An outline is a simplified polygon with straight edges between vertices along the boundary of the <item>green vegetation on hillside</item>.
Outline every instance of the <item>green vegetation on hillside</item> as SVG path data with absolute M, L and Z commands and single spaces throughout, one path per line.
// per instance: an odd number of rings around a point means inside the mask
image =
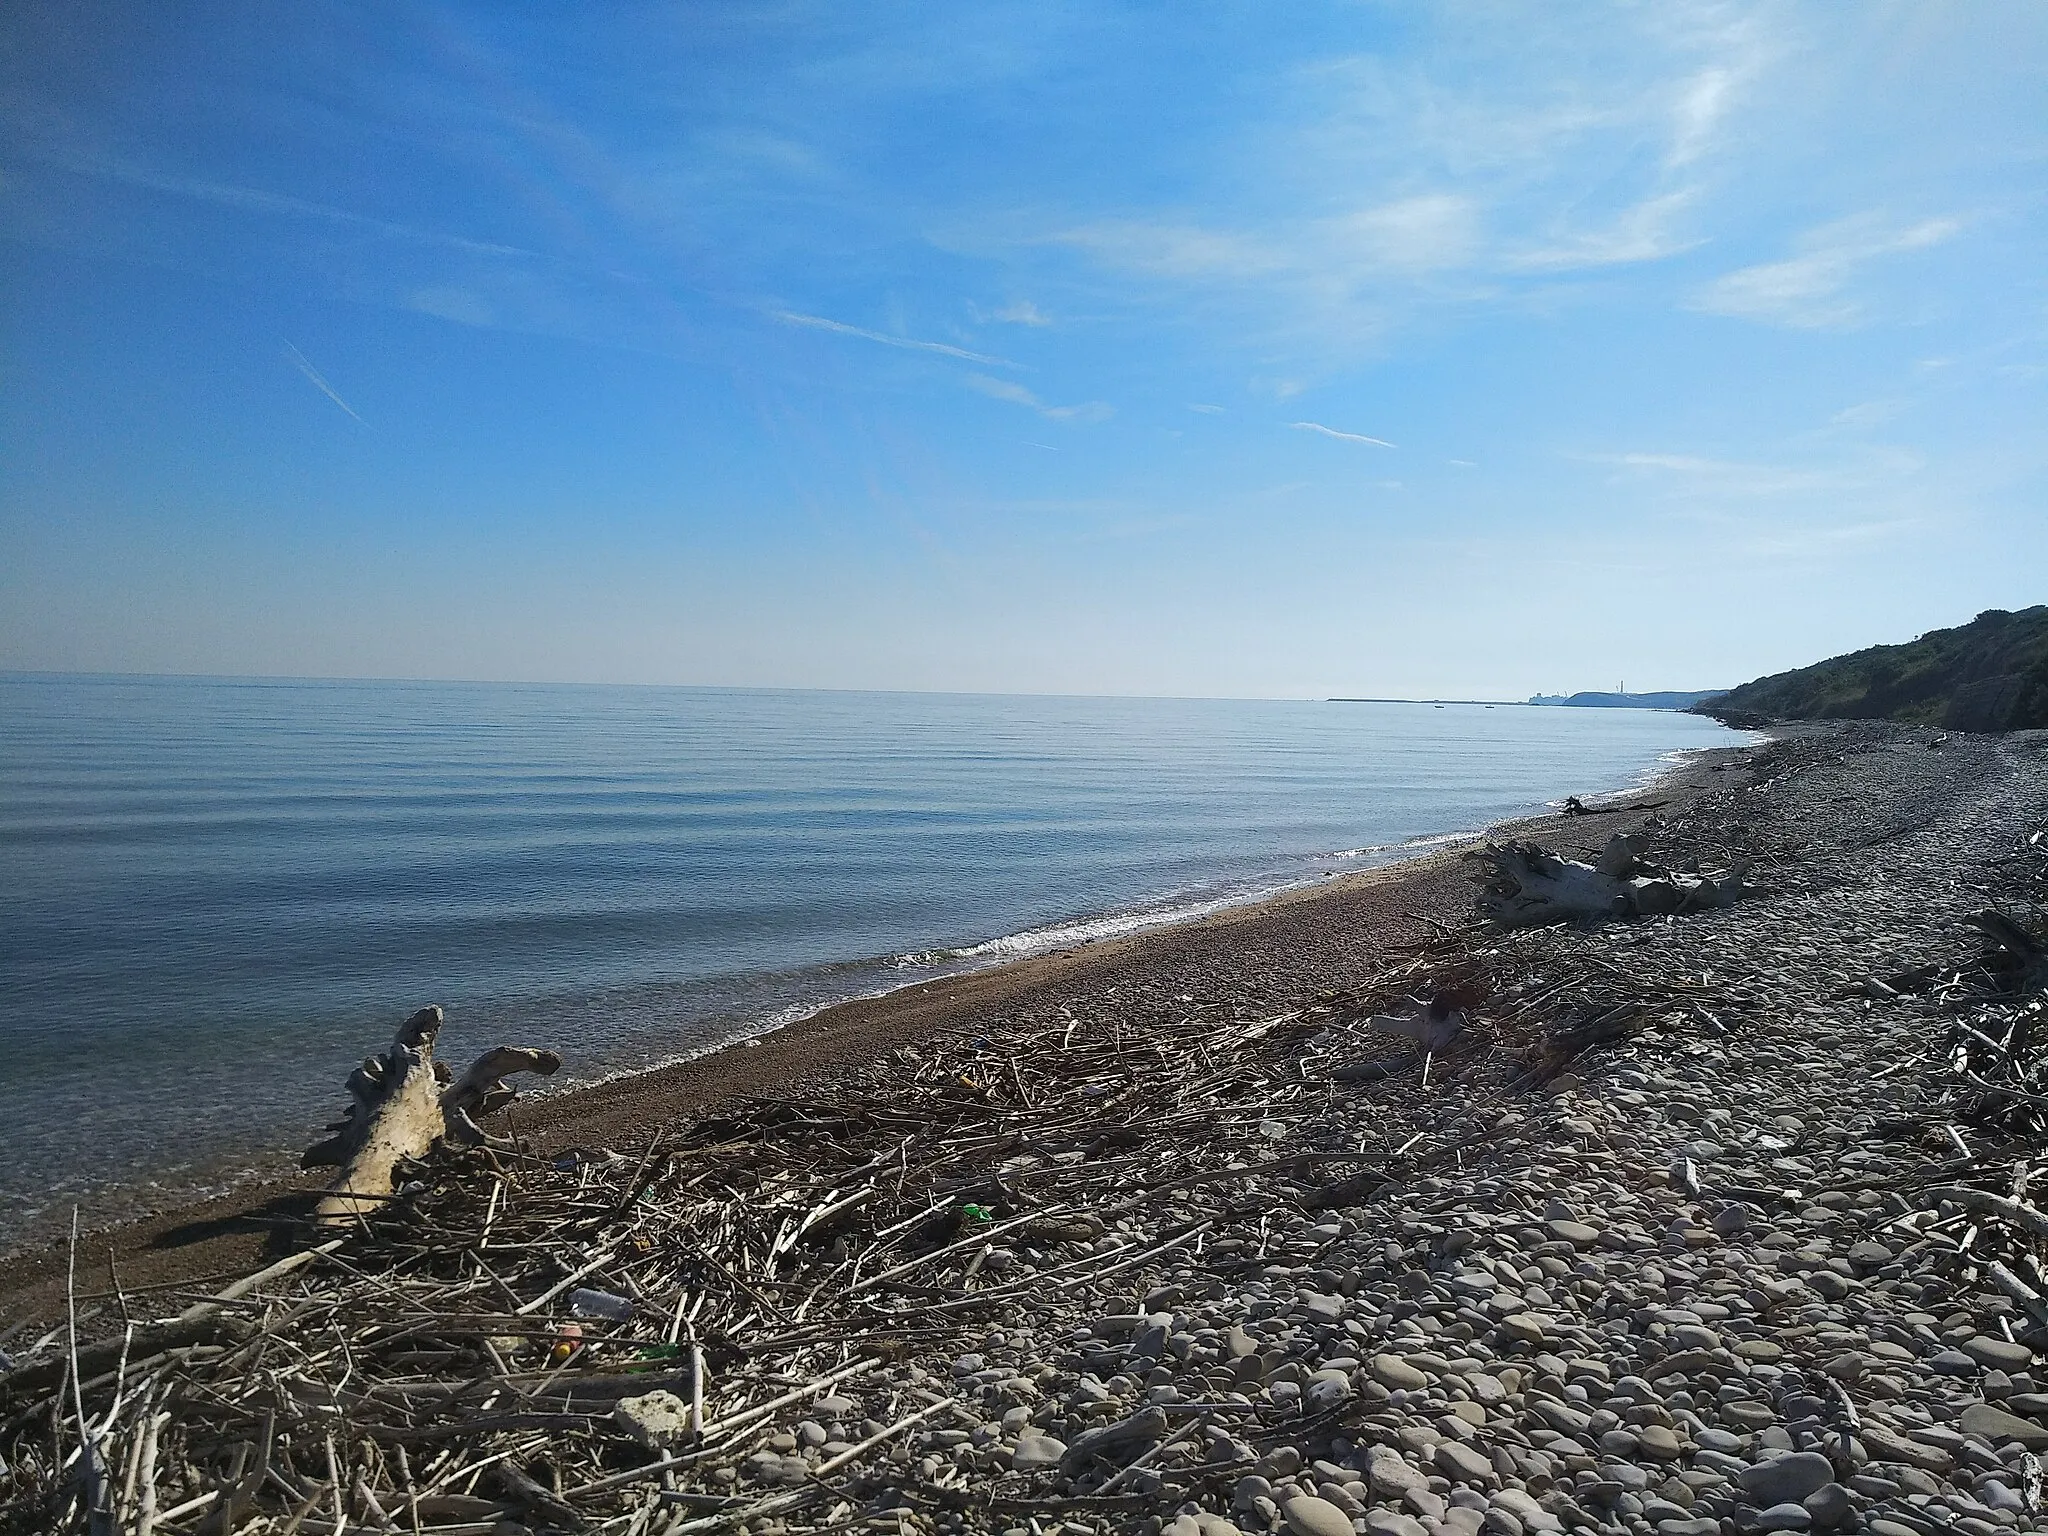
M 2016 612 L 1989 610 L 1963 626 L 1930 632 L 1909 643 L 1879 646 L 1747 683 L 1697 708 L 1716 717 L 1764 717 L 1774 719 L 1885 719 L 1971 731 L 2048 728 L 2048 606 L 2039 605 Z

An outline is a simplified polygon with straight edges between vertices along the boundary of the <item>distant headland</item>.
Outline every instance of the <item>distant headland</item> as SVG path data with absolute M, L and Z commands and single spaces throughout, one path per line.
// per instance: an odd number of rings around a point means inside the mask
M 1722 697 L 1727 690 L 1667 691 L 1641 693 L 1584 691 L 1568 695 L 1535 695 L 1525 700 L 1413 699 L 1343 697 L 1331 698 L 1327 702 L 1358 703 L 1400 703 L 1442 705 L 1482 705 L 1488 708 L 1508 706 L 1518 707 L 1541 706 L 1686 710 Z

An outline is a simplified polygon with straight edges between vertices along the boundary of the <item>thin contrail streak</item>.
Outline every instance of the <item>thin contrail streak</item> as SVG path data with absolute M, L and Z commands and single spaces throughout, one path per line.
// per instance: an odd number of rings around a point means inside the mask
M 284 344 L 287 357 L 301 373 L 318 389 L 359 424 L 365 424 L 360 416 L 334 389 L 293 344 L 286 340 Z
M 1295 429 L 1311 431 L 1341 440 L 1383 447 L 1392 449 L 1398 446 L 1385 440 L 1370 436 L 1338 430 L 1319 423 L 1303 421 L 1291 424 Z
M 823 330 L 902 349 L 928 352 L 988 366 L 1015 367 L 1019 365 L 1006 359 L 978 353 L 943 343 L 890 335 L 826 318 L 793 311 L 770 311 L 771 318 L 786 324 Z

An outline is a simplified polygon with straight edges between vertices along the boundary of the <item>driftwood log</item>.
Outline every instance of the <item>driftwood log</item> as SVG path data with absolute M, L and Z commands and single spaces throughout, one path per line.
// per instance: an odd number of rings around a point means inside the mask
M 341 1119 L 326 1128 L 334 1134 L 302 1155 L 302 1167 L 336 1166 L 342 1170 L 316 1208 L 315 1223 L 325 1228 L 348 1224 L 392 1198 L 403 1163 L 425 1157 L 438 1140 L 469 1147 L 491 1140 L 475 1120 L 504 1106 L 517 1095 L 502 1079 L 519 1072 L 553 1075 L 562 1061 L 554 1051 L 501 1045 L 486 1052 L 458 1078 L 432 1056 L 443 1010 L 431 1005 L 413 1014 L 401 1025 L 388 1052 L 365 1059 L 346 1081 L 352 1101 Z
M 1593 864 L 1567 859 L 1532 842 L 1512 840 L 1467 856 L 1479 865 L 1477 907 L 1482 916 L 1501 929 L 1702 911 L 1731 904 L 1743 894 L 1748 865 L 1744 860 L 1723 876 L 1687 874 L 1662 869 L 1641 859 L 1636 842 L 1617 833 Z

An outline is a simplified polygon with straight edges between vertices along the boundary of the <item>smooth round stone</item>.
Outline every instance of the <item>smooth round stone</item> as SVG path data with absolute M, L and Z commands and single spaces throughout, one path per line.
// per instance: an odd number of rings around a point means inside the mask
M 1273 1492 L 1273 1484 L 1265 1477 L 1255 1473 L 1239 1478 L 1233 1487 L 1232 1499 L 1233 1507 L 1241 1511 L 1251 1508 L 1255 1500 L 1262 1497 L 1270 1498 Z
M 1855 1506 L 1848 1489 L 1832 1481 L 1802 1501 L 1815 1527 L 1830 1529 L 1851 1523 L 1855 1512 Z
M 1981 1335 L 1965 1341 L 1961 1347 L 1964 1353 L 1986 1366 L 2009 1372 L 2029 1369 L 2033 1360 L 2033 1352 L 2027 1346 Z
M 1451 1480 L 1478 1483 L 1492 1481 L 1496 1476 L 1491 1460 L 1476 1449 L 1456 1441 L 1444 1441 L 1435 1448 L 1433 1458 L 1439 1470 Z
M 1666 1519 L 1658 1522 L 1655 1528 L 1659 1536 L 1720 1536 L 1720 1521 L 1710 1518 L 1697 1517 L 1685 1519 Z
M 1772 1506 L 1761 1511 L 1745 1529 L 1761 1533 L 1810 1529 L 1812 1517 L 1803 1505 L 1798 1503 L 1785 1503 Z
M 2026 1506 L 2023 1496 L 2008 1485 L 1995 1479 L 1978 1486 L 1978 1497 L 1988 1508 L 2018 1514 L 2025 1512 Z
M 1795 1452 L 1772 1460 L 1755 1463 L 1740 1475 L 1739 1482 L 1744 1494 L 1757 1505 L 1766 1507 L 1797 1503 L 1834 1480 L 1833 1468 L 1827 1457 L 1816 1452 Z
M 1304 1495 L 1288 1501 L 1282 1512 L 1288 1529 L 1296 1536 L 1353 1536 L 1352 1519 L 1334 1503 L 1318 1496 Z
M 1427 1386 L 1429 1378 L 1419 1369 L 1400 1356 L 1391 1354 L 1381 1354 L 1373 1357 L 1368 1368 L 1374 1379 L 1390 1389 L 1419 1390 Z
M 1865 1240 L 1852 1245 L 1845 1256 L 1851 1265 L 1859 1270 L 1874 1270 L 1891 1262 L 1895 1256 L 1889 1246 L 1874 1240 Z
M 1026 1434 L 1019 1439 L 1011 1455 L 1012 1469 L 1019 1471 L 1027 1471 L 1057 1465 L 1067 1453 L 1067 1446 L 1060 1440 L 1051 1436 L 1039 1434 Z
M 1410 1513 L 1428 1519 L 1442 1519 L 1448 1506 L 1445 1499 L 1426 1487 L 1416 1486 L 1402 1490 L 1400 1500 Z
M 1537 1398 L 1530 1404 L 1530 1412 L 1560 1433 L 1576 1436 L 1588 1432 L 1591 1426 L 1590 1416 L 1547 1398 Z
M 2016 1443 L 2030 1451 L 2048 1450 L 2048 1427 L 2020 1417 L 1988 1404 L 1978 1403 L 1965 1408 L 1958 1423 L 1963 1434 L 1976 1436 L 1995 1446 L 2010 1442 Z
M 1537 1313 L 1524 1311 L 1507 1316 L 1500 1324 L 1501 1332 L 1508 1337 L 1526 1343 L 1541 1343 L 1546 1337 L 1545 1320 Z
M 1547 1222 L 1547 1229 L 1552 1238 L 1580 1247 L 1589 1247 L 1598 1243 L 1601 1234 L 1599 1229 L 1580 1221 L 1567 1219 L 1557 1219 Z
M 1860 1381 L 1870 1370 L 1873 1364 L 1871 1357 L 1857 1351 L 1848 1351 L 1830 1358 L 1820 1367 L 1823 1374 L 1837 1380 L 1849 1383 Z
M 1729 1205 L 1714 1214 L 1710 1224 L 1715 1233 L 1724 1238 L 1731 1238 L 1745 1232 L 1750 1224 L 1748 1211 L 1740 1205 Z
M 1501 1510 L 1511 1515 L 1525 1531 L 1544 1532 L 1559 1530 L 1560 1524 L 1557 1517 L 1543 1507 L 1524 1490 L 1509 1488 L 1492 1494 L 1488 1502 L 1489 1513 Z
M 1389 1447 L 1376 1445 L 1367 1454 L 1366 1478 L 1375 1495 L 1381 1497 L 1399 1497 L 1414 1489 L 1427 1489 L 1427 1476 Z
M 1602 1477 L 1626 1493 L 1641 1493 L 1649 1487 L 1650 1475 L 1641 1468 L 1624 1462 L 1606 1464 L 1600 1470 Z
M 1347 1374 L 1340 1372 L 1318 1372 L 1311 1380 L 1304 1393 L 1311 1411 L 1322 1411 L 1335 1407 L 1351 1397 L 1351 1389 Z
M 1487 1372 L 1478 1371 L 1465 1378 L 1465 1386 L 1477 1403 L 1490 1407 L 1497 1406 L 1506 1400 L 1507 1390 L 1499 1378 Z
M 1640 1454 L 1657 1461 L 1676 1461 L 1683 1455 L 1683 1446 L 1677 1434 L 1670 1428 L 1657 1424 L 1651 1424 L 1639 1428 L 1636 1433 Z

